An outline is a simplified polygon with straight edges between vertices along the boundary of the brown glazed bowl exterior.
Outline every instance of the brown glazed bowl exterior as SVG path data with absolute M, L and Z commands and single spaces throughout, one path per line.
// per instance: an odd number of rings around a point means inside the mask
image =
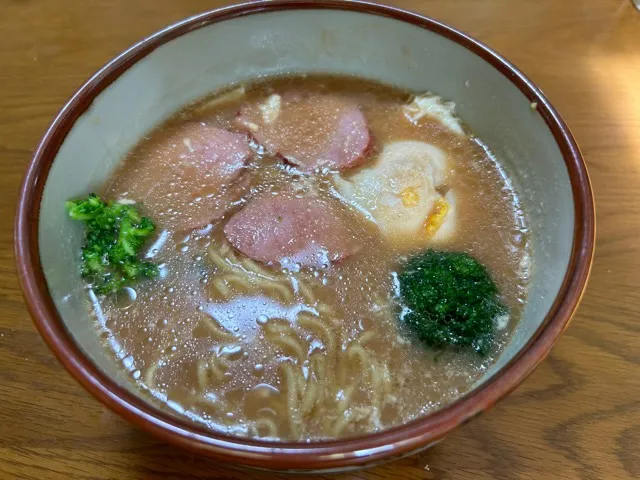
M 15 249 L 18 272 L 28 307 L 38 329 L 53 352 L 74 377 L 97 399 L 129 421 L 165 441 L 198 454 L 235 464 L 260 468 L 294 471 L 337 471 L 368 466 L 412 453 L 432 445 L 454 429 L 491 407 L 511 391 L 543 360 L 568 324 L 577 307 L 588 279 L 595 244 L 595 213 L 590 183 L 583 158 L 566 124 L 538 89 L 518 70 L 495 52 L 460 32 L 431 19 L 391 7 L 356 1 L 326 0 L 317 2 L 268 1 L 243 4 L 208 12 L 178 23 L 149 37 L 110 62 L 81 87 L 57 116 L 41 141 L 28 168 L 20 193 L 15 228 Z M 361 437 L 310 443 L 278 443 L 227 436 L 173 417 L 136 397 L 119 386 L 94 365 L 79 348 L 63 325 L 47 288 L 39 256 L 38 233 L 40 201 L 47 176 L 59 148 L 74 123 L 90 105 L 93 99 L 133 65 L 163 44 L 192 31 L 224 20 L 259 13 L 311 8 L 355 11 L 392 18 L 435 33 L 456 43 L 482 58 L 512 82 L 537 108 L 552 134 L 562 154 L 569 175 L 575 207 L 575 225 L 571 257 L 564 281 L 553 305 L 540 327 L 522 350 L 487 382 L 455 402 L 429 415 L 398 427 Z

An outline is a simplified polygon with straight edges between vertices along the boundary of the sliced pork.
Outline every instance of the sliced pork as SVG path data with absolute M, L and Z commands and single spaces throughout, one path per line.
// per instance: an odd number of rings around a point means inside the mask
M 158 219 L 160 226 L 178 229 L 193 229 L 218 219 L 239 200 L 249 186 L 245 166 L 252 155 L 247 134 L 233 132 L 201 123 L 194 122 L 178 129 L 168 129 L 160 141 L 149 145 L 133 162 L 136 174 L 119 178 L 118 191 L 127 192 L 126 197 L 144 204 L 147 214 Z
M 365 116 L 356 104 L 339 96 L 318 94 L 306 95 L 289 94 L 282 97 L 273 94 L 262 103 L 255 105 L 247 105 L 241 111 L 237 121 L 238 125 L 250 132 L 252 136 L 272 154 L 281 156 L 287 161 L 305 171 L 312 171 L 318 168 L 327 168 L 333 170 L 343 170 L 359 166 L 364 163 L 372 141 Z
M 314 267 L 326 266 L 333 262 L 341 260 L 359 251 L 361 247 L 350 228 L 348 213 L 340 203 L 334 200 L 325 200 L 318 197 L 304 197 L 264 194 L 250 201 L 246 206 L 232 217 L 224 228 L 224 234 L 234 247 L 254 260 L 269 264 L 280 263 L 282 266 L 295 269 L 296 265 Z

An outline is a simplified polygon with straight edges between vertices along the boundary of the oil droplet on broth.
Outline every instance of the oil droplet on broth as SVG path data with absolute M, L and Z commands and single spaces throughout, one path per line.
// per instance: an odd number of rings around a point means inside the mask
M 137 292 L 133 288 L 129 287 L 125 287 L 115 293 L 114 307 L 121 309 L 127 309 L 133 305 L 137 298 Z
M 260 383 L 248 391 L 244 396 L 244 405 L 248 418 L 254 418 L 258 417 L 258 412 L 268 410 L 274 411 L 276 402 L 280 399 L 280 390 L 274 386 L 266 383 Z
M 240 360 L 243 356 L 243 350 L 241 346 L 237 345 L 227 345 L 222 347 L 219 351 L 219 355 L 226 358 L 231 361 Z

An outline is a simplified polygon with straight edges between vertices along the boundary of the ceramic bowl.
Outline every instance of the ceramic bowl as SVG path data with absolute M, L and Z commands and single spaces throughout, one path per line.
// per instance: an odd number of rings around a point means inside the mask
M 587 280 L 594 248 L 594 205 L 585 163 L 565 123 L 543 94 L 516 68 L 492 50 L 460 32 L 428 18 L 393 8 L 355 1 L 289 2 L 270 1 L 229 7 L 192 17 L 150 36 L 108 63 L 77 91 L 54 120 L 37 149 L 22 186 L 16 222 L 16 253 L 18 270 L 29 309 L 40 332 L 57 357 L 87 390 L 110 408 L 143 429 L 177 446 L 231 463 L 262 468 L 295 471 L 334 471 L 368 466 L 426 448 L 512 391 L 547 354 L 575 312 Z M 141 395 L 101 343 L 88 316 L 78 269 L 82 230 L 66 218 L 63 201 L 89 193 L 102 183 L 126 154 L 143 136 L 181 107 L 226 84 L 284 72 L 328 72 L 361 76 L 422 92 L 427 90 L 456 102 L 458 113 L 498 158 L 519 193 L 531 225 L 530 235 L 534 261 L 530 291 L 523 318 L 501 357 L 471 391 L 437 412 L 395 428 L 362 437 L 312 443 L 276 443 L 228 436 L 188 422 L 150 403 Z

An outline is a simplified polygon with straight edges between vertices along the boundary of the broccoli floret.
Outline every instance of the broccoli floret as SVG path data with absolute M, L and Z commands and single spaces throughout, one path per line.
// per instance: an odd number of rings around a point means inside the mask
M 462 348 L 468 346 L 481 355 L 487 354 L 493 340 L 496 318 L 506 313 L 507 309 L 498 298 L 498 290 L 487 269 L 475 259 L 466 253 L 428 250 L 408 260 L 398 276 L 400 299 L 404 307 L 401 317 L 415 335 L 429 347 L 440 348 L 450 345 Z
M 106 202 L 93 193 L 88 198 L 65 202 L 70 218 L 84 222 L 86 228 L 84 245 L 82 251 L 81 275 L 86 278 L 91 278 L 91 283 L 95 293 L 104 294 L 113 293 L 125 286 L 129 286 L 144 278 L 156 278 L 160 272 L 156 264 L 138 260 L 137 256 L 145 242 L 155 229 L 154 223 L 146 217 L 141 217 L 133 206 L 110 201 Z

